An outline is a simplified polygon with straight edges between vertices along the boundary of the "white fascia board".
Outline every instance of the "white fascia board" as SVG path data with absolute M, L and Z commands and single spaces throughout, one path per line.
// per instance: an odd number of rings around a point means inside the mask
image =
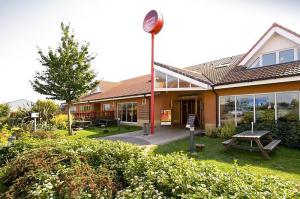
M 158 91 L 198 91 L 209 90 L 207 89 L 206 89 L 198 87 L 191 87 L 189 88 L 156 88 L 153 90 Z
M 289 82 L 300 81 L 300 76 L 296 76 L 292 77 L 278 78 L 266 80 L 262 80 L 247 82 L 236 83 L 224 85 L 215 86 L 214 89 L 218 90 L 219 89 L 233 88 L 249 86 L 263 85 L 268 84 L 282 83 Z
M 126 99 L 139 98 L 148 97 L 152 95 L 150 94 L 146 94 L 144 95 L 128 96 L 123 97 L 109 98 L 105 99 L 93 100 L 89 100 L 80 102 L 72 103 L 75 104 L 81 104 L 86 103 L 101 102 L 109 101 L 118 100 Z
M 272 36 L 276 33 L 277 33 L 282 36 L 298 44 L 300 44 L 300 38 L 297 36 L 279 27 L 273 27 L 262 39 L 247 55 L 247 56 L 243 58 L 239 65 L 245 65 L 254 55 L 271 37 Z
M 188 77 L 175 72 L 159 66 L 155 65 L 154 66 L 155 70 L 157 70 L 163 73 L 167 74 L 171 76 L 176 77 L 187 82 L 191 83 L 200 87 L 204 89 L 201 90 L 207 90 L 211 88 L 210 85 L 204 83 L 193 79 Z M 172 88 L 169 88 L 165 90 L 169 90 Z M 185 88 L 183 89 L 187 89 L 189 88 Z

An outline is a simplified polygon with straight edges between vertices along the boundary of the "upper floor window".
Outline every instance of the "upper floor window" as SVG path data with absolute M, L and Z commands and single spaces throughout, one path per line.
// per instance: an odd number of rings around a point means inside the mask
M 284 50 L 279 52 L 279 63 L 284 63 L 294 61 L 294 49 L 287 49 L 289 50 Z
M 262 57 L 262 65 L 265 66 L 272 65 L 276 64 L 276 53 L 274 52 L 275 53 L 264 54 Z
M 282 50 L 274 52 L 261 55 L 250 65 L 250 68 L 254 68 L 259 67 L 272 65 L 289 62 L 296 61 L 297 59 L 294 55 L 294 49 L 285 49 L 287 50 Z M 300 49 L 298 49 L 296 53 L 298 54 L 298 60 L 300 60 Z

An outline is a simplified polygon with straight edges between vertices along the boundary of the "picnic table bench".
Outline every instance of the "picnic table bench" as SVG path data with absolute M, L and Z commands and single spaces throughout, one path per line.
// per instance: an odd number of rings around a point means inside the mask
M 261 152 L 265 158 L 270 159 L 270 157 L 268 153 L 275 149 L 281 141 L 282 140 L 273 140 L 272 136 L 270 131 L 245 131 L 235 135 L 230 139 L 223 141 L 222 144 L 224 145 L 225 149 L 226 150 L 232 147 L 242 149 L 250 149 L 250 151 L 261 151 Z M 251 141 L 251 147 L 244 145 L 240 145 L 236 143 L 239 141 Z M 262 140 L 260 139 L 266 136 L 269 141 L 269 143 L 265 146 L 262 145 L 261 141 Z M 252 142 L 255 142 L 257 145 L 257 147 L 252 147 Z

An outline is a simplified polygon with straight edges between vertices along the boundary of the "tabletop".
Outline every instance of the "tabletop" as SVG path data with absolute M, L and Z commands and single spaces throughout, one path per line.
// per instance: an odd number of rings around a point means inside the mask
M 236 138 L 259 138 L 259 139 L 265 135 L 271 132 L 269 131 L 253 131 L 253 132 L 250 130 L 246 131 L 240 133 L 233 136 L 231 137 Z

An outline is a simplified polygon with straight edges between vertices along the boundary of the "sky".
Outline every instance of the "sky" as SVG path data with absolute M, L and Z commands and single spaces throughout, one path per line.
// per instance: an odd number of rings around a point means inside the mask
M 178 67 L 185 67 L 202 63 L 247 52 L 269 27 L 276 22 L 300 34 L 300 1 L 292 0 L 255 0 L 249 1 L 239 0 L 125 0 L 21 0 L 0 0 L 0 102 L 7 102 L 19 99 L 24 99 L 35 101 L 46 97 L 33 91 L 29 81 L 33 79 L 35 72 L 44 70 L 38 59 L 37 46 L 47 52 L 48 48 L 56 48 L 61 37 L 60 22 L 69 23 L 79 42 L 89 42 L 91 52 L 97 55 L 92 64 L 93 69 L 97 72 L 97 79 L 111 81 L 118 81 L 150 73 L 151 56 L 151 35 L 143 31 L 143 20 L 148 11 L 154 9 L 160 12 L 164 18 L 164 26 L 160 33 L 155 36 L 155 61 Z

